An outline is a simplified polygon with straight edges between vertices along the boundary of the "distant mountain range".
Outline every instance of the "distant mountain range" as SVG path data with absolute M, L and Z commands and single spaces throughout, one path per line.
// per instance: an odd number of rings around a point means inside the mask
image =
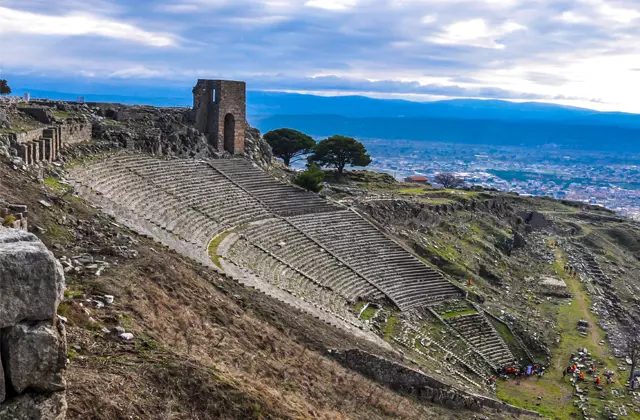
M 377 99 L 361 96 L 320 96 L 281 92 L 247 91 L 247 113 L 249 122 L 263 132 L 280 127 L 291 127 L 318 137 L 340 134 L 364 138 L 374 138 L 436 141 L 456 143 L 536 146 L 549 145 L 586 150 L 602 150 L 640 154 L 640 115 L 615 112 L 606 113 L 580 108 L 533 102 L 519 103 L 496 100 L 458 99 L 429 102 L 415 102 L 403 100 Z M 45 85 L 49 90 L 14 88 L 16 95 L 29 91 L 32 96 L 64 100 L 75 100 L 77 96 L 84 96 L 86 101 L 114 102 L 160 106 L 192 106 L 191 92 L 188 87 L 178 86 L 159 88 L 155 86 L 121 87 L 93 84 L 77 88 L 81 93 L 60 93 L 65 86 Z M 71 91 L 72 86 L 66 86 Z
M 587 109 L 532 102 L 522 103 L 494 100 L 478 100 L 460 99 L 422 103 L 398 100 L 385 100 L 356 96 L 325 97 L 284 93 L 252 92 L 247 110 L 252 117 L 251 122 L 263 131 L 284 127 L 294 128 L 318 137 L 340 134 L 357 137 L 373 138 L 435 141 L 455 143 L 533 146 L 551 145 L 570 149 L 615 151 L 620 152 L 640 152 L 640 115 L 620 113 L 604 113 Z

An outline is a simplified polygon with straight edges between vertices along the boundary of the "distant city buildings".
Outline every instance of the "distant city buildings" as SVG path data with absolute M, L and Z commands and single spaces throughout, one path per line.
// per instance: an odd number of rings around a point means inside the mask
M 604 153 L 553 149 L 517 147 L 501 147 L 482 145 L 466 145 L 412 141 L 404 141 L 399 148 L 397 140 L 377 140 L 363 140 L 373 159 L 370 169 L 389 173 L 399 180 L 418 182 L 424 178 L 431 181 L 437 172 L 451 172 L 462 178 L 469 184 L 527 195 L 546 196 L 602 206 L 640 221 L 640 156 L 617 156 Z
M 420 175 L 412 175 L 410 176 L 405 178 L 404 181 L 407 182 L 417 183 L 421 184 L 425 184 L 429 182 L 428 178 L 424 176 Z

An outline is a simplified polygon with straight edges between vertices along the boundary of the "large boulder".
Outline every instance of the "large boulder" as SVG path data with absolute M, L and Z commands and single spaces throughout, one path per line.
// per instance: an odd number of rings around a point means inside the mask
M 17 230 L 0 228 L 0 328 L 5 328 L 16 324 L 22 321 L 31 321 L 50 320 L 54 318 L 57 306 L 63 296 L 65 285 L 62 267 L 53 255 L 35 235 Z
M 513 249 L 517 249 L 522 248 L 526 245 L 526 241 L 524 237 L 519 232 L 515 231 L 513 234 Z
M 66 418 L 67 406 L 64 391 L 51 394 L 39 394 L 27 393 L 12 399 L 4 404 L 0 405 L 0 419 L 23 420 L 63 420 Z
M 53 392 L 65 390 L 65 384 L 62 372 L 66 366 L 67 354 L 66 338 L 62 324 L 59 324 L 59 330 L 53 326 L 51 321 L 43 321 L 35 323 L 23 322 L 2 331 L 2 357 L 6 371 L 6 377 L 16 393 L 21 394 L 28 388 L 40 392 Z
M 551 225 L 550 221 L 541 213 L 533 211 L 531 212 L 520 212 L 519 215 L 530 228 L 534 230 L 541 229 L 545 228 Z

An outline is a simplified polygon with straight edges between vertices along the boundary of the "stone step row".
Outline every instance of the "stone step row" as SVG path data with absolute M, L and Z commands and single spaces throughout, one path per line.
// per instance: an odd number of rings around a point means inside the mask
M 311 240 L 284 220 L 274 219 L 265 223 L 247 228 L 243 233 L 251 242 L 256 244 L 282 258 L 290 264 L 315 279 L 321 284 L 337 292 L 349 301 L 355 301 L 359 298 L 363 300 L 373 300 L 381 298 L 385 295 L 369 283 L 355 272 L 318 246 Z
M 310 302 L 299 299 L 293 296 L 288 292 L 273 285 L 263 281 L 250 270 L 237 265 L 222 258 L 221 263 L 222 267 L 229 276 L 246 287 L 255 289 L 271 297 L 289 305 L 303 312 L 310 314 L 314 317 L 330 325 L 348 332 L 359 338 L 367 340 L 381 347 L 390 351 L 392 350 L 388 343 L 387 343 L 376 335 L 357 326 L 352 325 L 328 312 L 317 307 Z
M 213 160 L 209 162 L 211 166 L 227 176 L 232 180 L 266 205 L 271 211 L 280 216 L 284 216 L 335 211 L 338 207 L 330 204 L 316 195 L 296 187 L 278 182 L 245 160 L 232 159 L 230 160 Z
M 196 261 L 201 264 L 213 268 L 213 264 L 206 251 L 180 238 L 172 232 L 170 232 L 147 219 L 141 217 L 137 214 L 129 210 L 129 208 L 113 201 L 107 197 L 92 190 L 88 187 L 83 185 L 76 180 L 69 181 L 78 194 L 92 204 L 99 208 L 105 213 L 114 217 L 118 222 L 142 235 L 152 239 L 171 249 Z
M 127 166 L 142 176 L 149 178 L 189 204 L 204 211 L 211 216 L 219 220 L 223 219 L 226 225 L 231 225 L 243 223 L 268 217 L 268 212 L 261 203 L 236 185 L 220 174 L 205 162 L 192 160 L 156 160 L 157 167 L 149 166 L 149 157 L 145 163 L 136 167 L 130 160 Z
M 205 247 L 208 241 L 220 231 L 221 227 L 215 221 L 193 208 L 182 206 L 180 202 L 162 190 L 145 187 L 149 184 L 143 179 L 123 169 L 112 168 L 112 174 L 108 177 L 96 179 L 90 171 L 79 167 L 74 167 L 70 171 L 76 182 L 94 192 L 127 209 L 141 218 L 152 221 L 158 226 L 187 241 Z M 113 185 L 120 185 L 123 187 L 117 188 Z
M 351 312 L 345 299 L 325 288 L 320 287 L 308 278 L 281 261 L 273 257 L 245 239 L 239 238 L 229 250 L 228 257 L 233 263 L 250 268 L 259 278 L 284 290 L 299 298 L 310 302 L 353 325 L 362 325 Z
M 428 267 L 352 211 L 343 210 L 336 212 L 290 217 L 287 220 L 319 243 L 326 249 L 339 256 L 352 268 L 371 280 L 403 310 L 416 306 L 423 305 L 431 301 L 452 297 L 462 297 L 462 291 L 443 277 L 440 273 Z
M 455 329 L 471 344 L 481 353 L 493 363 L 497 366 L 501 366 L 515 362 L 515 358 L 493 327 L 480 313 L 468 315 L 463 315 L 447 319 L 447 323 Z

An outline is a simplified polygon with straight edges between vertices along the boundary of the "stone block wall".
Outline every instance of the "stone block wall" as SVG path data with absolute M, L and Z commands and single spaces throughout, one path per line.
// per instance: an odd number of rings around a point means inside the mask
M 56 319 L 57 306 L 63 297 L 65 282 L 62 267 L 53 255 L 35 235 L 22 231 L 0 227 L 0 419 L 63 420 L 66 414 L 65 383 L 63 375 L 67 359 L 66 335 L 63 324 Z
M 59 127 L 63 145 L 71 145 L 76 143 L 83 142 L 91 140 L 92 136 L 92 123 L 75 123 L 73 124 L 66 124 Z
M 524 414 L 538 416 L 537 413 L 519 408 L 488 397 L 469 393 L 455 388 L 423 373 L 387 359 L 356 349 L 348 350 L 330 350 L 328 355 L 344 366 L 400 393 L 409 395 L 419 401 L 429 402 L 455 409 L 460 409 L 476 411 L 487 408 L 511 413 L 515 415 L 520 415 Z
M 58 159 L 60 153 L 64 146 L 70 145 L 91 140 L 92 136 L 92 125 L 89 123 L 66 123 L 68 124 L 56 125 L 45 128 L 32 130 L 20 133 L 11 134 L 10 142 L 17 151 L 17 155 L 28 165 L 44 161 L 50 162 Z
M 27 114 L 33 117 L 43 124 L 50 124 L 53 122 L 54 118 L 50 108 L 46 107 L 40 107 L 27 106 L 23 107 L 18 107 L 18 110 Z
M 15 142 L 18 144 L 23 144 L 38 140 L 43 137 L 43 133 L 45 129 L 41 128 L 39 129 L 35 129 L 15 134 Z

